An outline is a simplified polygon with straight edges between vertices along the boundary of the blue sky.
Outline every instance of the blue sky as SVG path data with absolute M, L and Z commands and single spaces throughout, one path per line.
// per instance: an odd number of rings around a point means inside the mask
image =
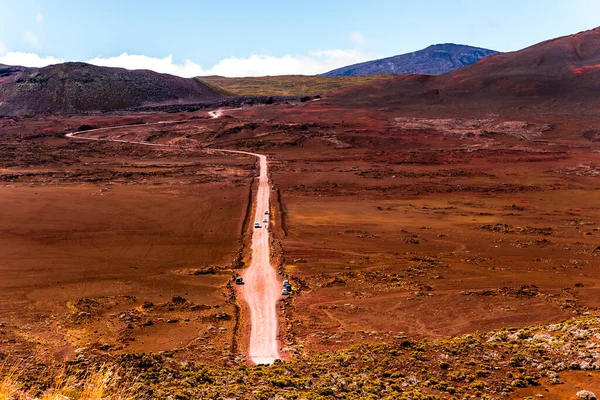
M 65 0 L 0 0 L 0 62 L 36 66 L 63 61 L 91 61 L 96 64 L 137 68 L 145 68 L 187 76 L 214 73 L 231 76 L 295 73 L 314 74 L 351 63 L 414 51 L 436 43 L 454 42 L 504 51 L 517 50 L 543 40 L 592 28 L 600 24 L 600 0 L 450 0 L 394 1 L 390 0 L 358 1 L 312 0 L 290 1 L 244 0 L 197 1 Z

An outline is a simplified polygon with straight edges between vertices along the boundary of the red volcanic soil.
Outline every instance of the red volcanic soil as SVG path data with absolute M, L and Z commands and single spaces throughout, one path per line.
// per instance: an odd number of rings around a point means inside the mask
M 0 208 L 4 211 L 0 227 L 0 315 L 3 339 L 0 352 L 21 355 L 34 353 L 42 359 L 73 358 L 73 349 L 85 347 L 112 352 L 146 352 L 179 349 L 177 353 L 188 359 L 211 359 L 219 363 L 225 349 L 234 351 L 237 344 L 237 309 L 230 301 L 231 292 L 227 285 L 235 269 L 241 266 L 240 237 L 247 212 L 254 162 L 247 157 L 187 149 L 157 149 L 134 145 L 81 141 L 65 138 L 64 134 L 79 126 L 125 125 L 134 122 L 183 118 L 178 115 L 138 115 L 130 117 L 55 117 L 19 120 L 0 119 Z M 177 125 L 133 125 L 122 130 L 129 132 L 143 131 L 148 136 L 159 136 L 168 130 L 173 137 L 183 137 L 190 131 L 204 136 L 200 119 L 184 127 Z
M 552 110 L 559 112 L 571 111 L 581 113 L 597 112 L 600 98 L 600 28 L 543 42 L 519 51 L 490 56 L 474 64 L 440 76 L 406 75 L 391 81 L 382 82 L 344 91 L 332 96 L 331 103 L 338 106 L 376 108 L 392 110 L 404 107 L 455 108 L 509 110 L 521 108 Z
M 234 259 L 242 243 L 250 242 L 243 222 L 252 178 L 256 173 L 253 160 L 198 151 L 207 147 L 243 150 L 268 155 L 270 180 L 276 186 L 271 195 L 272 265 L 293 284 L 294 292 L 279 303 L 281 354 L 291 360 L 323 350 L 339 349 L 362 343 L 449 337 L 456 334 L 558 321 L 599 310 L 600 210 L 599 206 L 600 142 L 596 141 L 599 118 L 532 113 L 451 115 L 424 107 L 423 113 L 406 109 L 396 114 L 370 109 L 349 109 L 320 101 L 231 111 L 224 118 L 210 119 L 202 113 L 0 119 L 0 205 L 9 212 L 0 224 L 2 288 L 0 295 L 0 319 L 5 323 L 6 341 L 0 343 L 0 351 L 20 355 L 30 352 L 60 359 L 74 357 L 74 349 L 84 347 L 104 356 L 165 350 L 184 361 L 199 359 L 221 364 L 240 363 L 247 359 L 248 315 L 243 302 L 228 283 L 248 258 Z M 63 135 L 80 126 L 94 127 L 134 124 L 92 134 L 101 137 L 186 146 L 163 150 L 129 144 L 78 142 Z M 187 120 L 181 123 L 145 125 L 170 119 Z M 413 82 L 433 77 L 400 77 Z
M 286 299 L 286 327 L 289 349 L 300 352 L 340 348 L 356 343 L 385 340 L 404 335 L 411 337 L 436 337 L 565 319 L 599 307 L 597 279 L 599 221 L 597 180 L 600 175 L 600 149 L 595 141 L 598 117 L 528 113 L 526 109 L 500 115 L 460 109 L 458 119 L 449 108 L 404 108 L 392 112 L 361 108 L 345 108 L 334 99 L 293 106 L 262 107 L 234 112 L 236 118 L 263 122 L 228 137 L 272 157 L 271 171 L 283 207 L 284 235 L 280 237 L 284 258 L 281 269 L 299 289 L 293 300 Z M 408 76 L 397 80 L 413 83 L 430 81 L 436 77 Z
M 600 64 L 596 65 L 592 65 L 583 67 L 575 68 L 573 69 L 573 73 L 576 77 L 580 77 L 589 72 L 600 70 Z

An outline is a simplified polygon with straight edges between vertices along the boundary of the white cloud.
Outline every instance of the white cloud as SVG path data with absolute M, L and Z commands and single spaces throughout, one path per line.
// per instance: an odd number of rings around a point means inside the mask
M 366 45 L 367 41 L 365 37 L 359 32 L 353 32 L 349 34 L 349 39 L 357 45 L 359 46 L 363 46 Z
M 142 55 L 136 55 L 124 53 L 118 56 L 106 58 L 101 57 L 97 57 L 85 62 L 100 66 L 117 67 L 129 69 L 147 69 L 162 73 L 166 73 L 186 77 L 192 77 L 205 74 L 201 66 L 189 60 L 185 60 L 184 64 L 175 64 L 172 59 L 172 55 L 164 58 L 155 58 Z
M 297 74 L 312 75 L 326 72 L 339 67 L 363 61 L 371 58 L 361 52 L 353 50 L 325 50 L 311 52 L 305 56 L 297 56 L 287 55 L 280 57 L 265 55 L 253 55 L 244 58 L 232 57 L 222 60 L 206 72 L 211 75 L 234 76 L 253 76 Z
M 36 23 L 38 23 L 38 24 L 42 22 L 43 22 L 44 18 L 44 15 L 40 12 L 39 11 L 36 15 Z
M 299 74 L 312 75 L 322 73 L 343 66 L 368 60 L 370 57 L 360 51 L 352 50 L 325 50 L 312 52 L 305 56 L 299 56 L 285 55 L 280 57 L 256 54 L 246 57 L 231 57 L 221 60 L 211 68 L 206 69 L 191 60 L 187 60 L 182 64 L 174 63 L 171 56 L 163 58 L 155 58 L 142 55 L 136 55 L 124 53 L 116 57 L 105 58 L 97 57 L 86 62 L 96 65 L 132 69 L 147 69 L 163 73 L 167 73 L 184 77 L 190 77 L 206 75 L 218 75 L 230 77 L 239 76 L 257 76 Z
M 204 68 L 200 65 L 190 60 L 186 60 L 182 63 L 175 63 L 171 56 L 160 58 L 125 53 L 114 57 L 96 57 L 85 62 L 99 66 L 118 67 L 129 69 L 145 69 L 186 77 L 209 75 L 218 75 L 230 77 L 301 74 L 306 75 L 313 75 L 323 73 L 341 67 L 375 58 L 359 49 L 334 49 L 313 51 L 303 55 L 291 55 L 275 56 L 264 54 L 255 54 L 245 57 L 229 57 L 220 61 L 210 68 Z M 12 65 L 19 65 L 37 67 L 64 62 L 64 60 L 52 57 L 42 57 L 34 53 L 10 52 L 0 58 L 0 63 Z M 37 41 L 37 37 L 31 32 L 26 33 L 27 41 L 33 43 Z M 352 39 L 356 42 L 366 42 L 360 33 Z M 0 56 L 3 49 L 0 42 Z
M 34 53 L 12 52 L 7 52 L 4 56 L 0 56 L 0 64 L 11 65 L 15 65 L 31 67 L 41 67 L 49 65 L 56 64 L 64 62 L 63 59 L 56 58 L 48 56 L 49 57 L 42 57 Z
M 39 45 L 39 40 L 36 34 L 31 31 L 28 30 L 23 33 L 23 39 L 29 44 L 36 47 Z

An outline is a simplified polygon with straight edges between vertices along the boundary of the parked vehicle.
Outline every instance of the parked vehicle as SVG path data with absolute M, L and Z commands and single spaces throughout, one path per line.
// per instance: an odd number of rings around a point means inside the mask
M 242 278 L 242 277 L 237 276 L 239 277 L 236 277 L 235 280 L 235 284 L 240 285 L 241 285 L 245 284 Z
M 262 222 L 264 223 L 268 223 L 268 219 L 266 218 L 264 218 Z
M 254 227 L 255 228 L 260 228 L 262 227 L 260 223 L 261 222 L 255 222 Z
M 265 215 L 269 215 L 269 211 L 267 209 L 264 213 Z
M 284 280 L 283 282 L 283 286 L 288 286 L 289 285 L 289 281 L 288 280 Z
M 289 291 L 287 289 L 283 289 L 281 293 L 283 295 L 289 295 Z

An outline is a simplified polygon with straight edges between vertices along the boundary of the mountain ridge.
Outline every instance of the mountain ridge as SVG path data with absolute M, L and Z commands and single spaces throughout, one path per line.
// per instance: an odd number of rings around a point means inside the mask
M 592 112 L 597 114 L 600 97 L 600 27 L 591 30 L 544 41 L 517 51 L 492 55 L 474 64 L 440 75 L 402 75 L 385 82 L 362 86 L 332 94 L 330 101 L 352 107 L 398 109 L 403 108 L 429 106 L 436 107 L 451 106 L 455 108 L 461 106 L 472 108 L 516 109 L 523 107 L 578 113 Z
M 447 43 L 432 45 L 417 51 L 346 66 L 321 74 L 321 76 L 331 77 L 336 76 L 354 76 L 380 74 L 442 74 L 458 68 L 470 65 L 490 55 L 501 54 L 494 50 L 459 44 Z

